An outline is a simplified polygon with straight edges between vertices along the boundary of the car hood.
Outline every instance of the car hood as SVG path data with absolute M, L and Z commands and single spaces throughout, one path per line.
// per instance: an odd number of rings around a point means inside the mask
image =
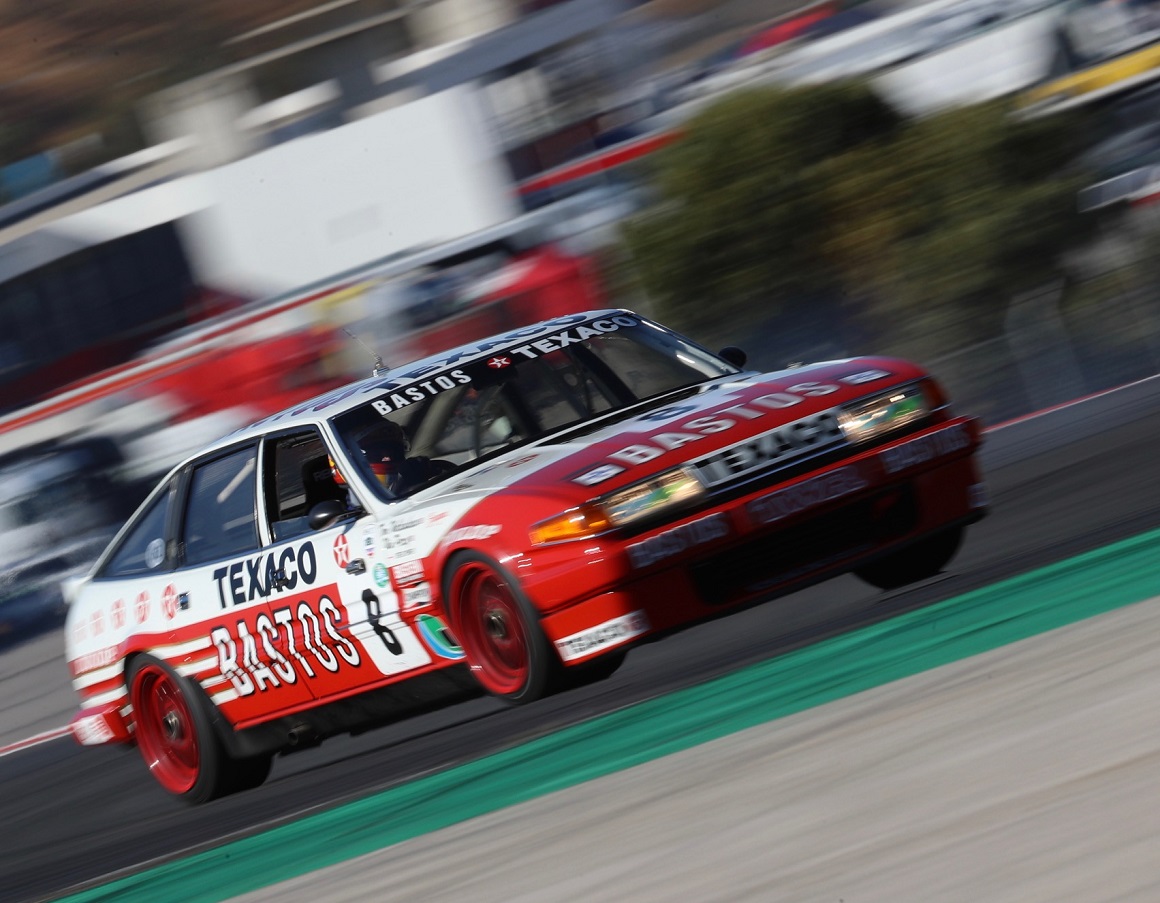
M 575 504 L 688 461 L 702 462 L 711 474 L 713 453 L 793 423 L 792 439 L 803 435 L 806 445 L 823 441 L 823 437 L 810 440 L 810 431 L 825 420 L 820 416 L 843 404 L 925 376 L 924 371 L 907 362 L 882 358 L 860 358 L 812 365 L 770 373 L 751 373 L 710 381 L 589 422 L 512 451 L 423 493 L 428 498 L 489 495 L 497 492 L 551 496 L 563 504 Z

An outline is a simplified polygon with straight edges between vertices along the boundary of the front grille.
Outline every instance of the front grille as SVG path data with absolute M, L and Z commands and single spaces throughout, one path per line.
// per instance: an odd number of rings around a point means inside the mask
M 917 522 L 917 505 L 912 487 L 905 485 L 756 537 L 746 542 L 692 565 L 690 574 L 697 591 L 707 605 L 726 605 L 756 596 L 904 535 L 913 530 Z

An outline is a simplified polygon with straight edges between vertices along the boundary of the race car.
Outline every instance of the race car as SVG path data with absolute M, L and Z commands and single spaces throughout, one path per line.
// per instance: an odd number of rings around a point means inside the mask
M 974 457 L 981 440 L 977 420 L 953 414 L 940 385 L 917 365 L 886 357 L 839 360 L 768 373 L 749 371 L 738 348 L 716 355 L 637 313 L 618 309 L 574 314 L 521 328 L 353 383 L 229 435 L 175 468 L 150 495 L 87 574 L 68 586 L 67 658 L 82 704 L 70 727 L 81 744 L 136 743 L 154 777 L 172 794 L 196 802 L 262 783 L 274 754 L 397 718 L 411 709 L 481 689 L 513 703 L 527 703 L 567 686 L 611 675 L 631 646 L 825 576 L 850 571 L 885 589 L 933 576 L 952 559 L 967 525 L 984 515 L 987 497 Z

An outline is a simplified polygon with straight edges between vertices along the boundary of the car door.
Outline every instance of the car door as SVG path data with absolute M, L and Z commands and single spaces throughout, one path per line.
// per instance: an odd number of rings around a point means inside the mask
M 265 719 L 312 700 L 312 693 L 286 639 L 288 631 L 275 612 L 278 599 L 292 590 L 272 576 L 279 567 L 292 574 L 302 567 L 311 572 L 307 551 L 305 561 L 276 561 L 262 545 L 257 519 L 257 443 L 249 443 L 199 458 L 185 470 L 178 533 L 179 567 L 167 592 L 175 596 L 177 637 L 188 638 L 191 650 L 201 648 L 207 635 L 212 659 L 208 671 L 191 661 L 189 669 L 196 672 L 210 696 L 231 722 L 240 726 Z
M 271 594 L 272 613 L 281 630 L 291 662 L 302 672 L 314 696 L 321 700 L 382 683 L 430 665 L 432 659 L 412 629 L 399 619 L 399 606 L 381 561 L 383 553 L 379 524 L 344 481 L 336 481 L 332 455 L 318 427 L 304 427 L 272 435 L 264 440 L 262 454 L 262 491 L 270 560 L 285 589 Z M 313 530 L 308 522 L 311 509 L 322 501 L 339 501 L 348 513 L 323 529 Z

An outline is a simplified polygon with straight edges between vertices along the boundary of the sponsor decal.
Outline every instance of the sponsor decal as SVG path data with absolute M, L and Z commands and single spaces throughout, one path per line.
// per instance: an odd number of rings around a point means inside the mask
M 364 534 L 362 540 L 363 552 L 366 557 L 371 558 L 375 557 L 375 539 L 372 530 L 368 529 Z
M 704 483 L 711 488 L 790 461 L 811 452 L 843 444 L 845 440 L 835 410 L 831 409 L 799 419 L 719 451 L 697 462 L 696 467 Z
M 344 615 L 332 599 L 337 598 L 337 586 L 331 585 L 308 594 L 304 594 L 294 603 L 258 613 L 252 631 L 246 620 L 239 619 L 232 625 L 217 625 L 210 630 L 210 638 L 216 650 L 219 672 L 229 680 L 239 695 L 246 696 L 294 684 L 300 679 L 311 679 L 324 672 L 335 673 L 345 665 L 356 667 L 361 664 L 361 656 L 357 646 L 339 630 Z
M 98 609 L 92 612 L 90 616 L 89 629 L 91 635 L 96 637 L 104 633 L 104 612 Z
M 114 733 L 103 717 L 94 715 L 81 718 L 70 724 L 74 736 L 80 744 L 86 746 L 104 744 L 114 739 Z
M 851 385 L 860 385 L 888 377 L 893 376 L 891 372 L 879 369 L 869 369 L 845 376 L 840 378 L 841 382 Z
M 93 670 L 111 665 L 118 660 L 118 647 L 112 646 L 79 656 L 71 662 L 71 671 L 74 676 Z
M 304 586 L 312 585 L 317 577 L 317 560 L 312 542 L 307 541 L 296 548 L 288 546 L 264 555 L 259 555 L 215 569 L 213 576 L 217 586 L 221 608 L 244 604 L 255 599 L 263 599 Z M 337 540 L 335 546 L 335 560 L 339 561 Z M 173 587 L 167 587 L 166 593 Z
M 701 545 L 727 536 L 729 532 L 729 524 L 725 513 L 718 512 L 708 516 L 683 524 L 627 546 L 627 552 L 634 568 L 643 568 Z
M 402 611 L 411 611 L 430 606 L 432 601 L 432 595 L 429 583 L 424 582 L 401 589 Z
M 159 538 L 155 538 L 149 542 L 146 548 L 145 557 L 145 563 L 148 568 L 154 569 L 161 565 L 164 560 L 165 552 L 165 544 L 163 539 Z
M 481 525 L 470 525 L 457 528 L 448 532 L 445 538 L 446 543 L 452 543 L 462 541 L 475 541 L 488 538 L 500 532 L 501 526 L 492 524 L 483 524 Z
M 417 616 L 416 625 L 420 636 L 431 651 L 440 657 L 452 660 L 460 660 L 464 658 L 464 652 L 445 623 L 438 617 L 431 615 L 424 614 Z
M 969 447 L 972 438 L 966 424 L 958 423 L 942 430 L 915 438 L 896 446 L 882 450 L 879 455 L 884 468 L 888 474 L 895 474 L 905 469 L 919 465 L 936 458 L 951 454 Z
M 345 569 L 349 564 L 351 559 L 348 539 L 344 533 L 335 538 L 333 545 L 333 555 L 338 567 Z
M 650 627 L 646 613 L 638 611 L 613 619 L 556 641 L 555 644 L 563 661 L 568 662 L 585 656 L 599 649 L 619 645 L 647 632 Z
M 605 481 L 631 467 L 649 462 L 667 453 L 696 443 L 705 438 L 731 430 L 740 423 L 762 419 L 772 411 L 781 411 L 799 404 L 808 398 L 825 396 L 839 390 L 839 385 L 803 381 L 783 391 L 773 392 L 684 421 L 608 455 L 609 460 L 572 478 L 572 482 L 585 486 L 593 486 Z M 843 438 L 837 420 L 836 408 L 796 421 L 717 453 L 703 462 L 709 465 L 709 475 L 718 474 L 721 481 L 767 466 L 775 460 L 787 459 L 824 443 L 837 442 Z M 670 407 L 643 416 L 641 420 L 667 418 L 683 410 L 679 407 Z
M 394 565 L 389 570 L 396 586 L 402 587 L 424 581 L 424 572 L 421 560 L 413 560 Z
M 141 591 L 136 597 L 134 609 L 135 613 L 135 619 L 137 624 L 142 624 L 148 619 L 150 611 L 150 597 L 148 591 Z
M 113 602 L 111 610 L 111 619 L 113 630 L 121 630 L 126 624 L 126 607 L 123 598 L 118 598 Z
M 490 368 L 497 369 L 505 368 L 511 364 L 511 358 L 498 356 L 489 360 L 487 364 Z
M 387 586 L 389 582 L 388 568 L 380 562 L 375 564 L 373 568 L 373 577 L 377 586 L 383 588 Z
M 424 401 L 440 393 L 471 382 L 471 378 L 461 369 L 456 369 L 444 374 L 440 374 L 426 380 L 402 387 L 372 402 L 372 407 L 385 417 L 416 402 Z
M 816 506 L 845 497 L 866 488 L 869 484 L 856 466 L 846 466 L 776 491 L 768 493 L 748 503 L 745 507 L 751 520 L 758 525 L 767 525 Z
M 617 465 L 605 463 L 574 478 L 573 482 L 583 486 L 593 486 L 605 481 L 625 471 L 625 468 Z
M 639 320 L 627 316 L 619 315 L 608 318 L 598 319 L 562 332 L 542 338 L 525 345 L 511 347 L 509 353 L 531 359 L 559 350 L 572 344 L 577 344 L 605 333 L 614 332 L 623 327 L 634 327 L 639 325 Z
M 172 620 L 176 617 L 178 598 L 176 587 L 171 583 L 166 586 L 163 592 L 162 599 L 162 609 L 167 619 Z

